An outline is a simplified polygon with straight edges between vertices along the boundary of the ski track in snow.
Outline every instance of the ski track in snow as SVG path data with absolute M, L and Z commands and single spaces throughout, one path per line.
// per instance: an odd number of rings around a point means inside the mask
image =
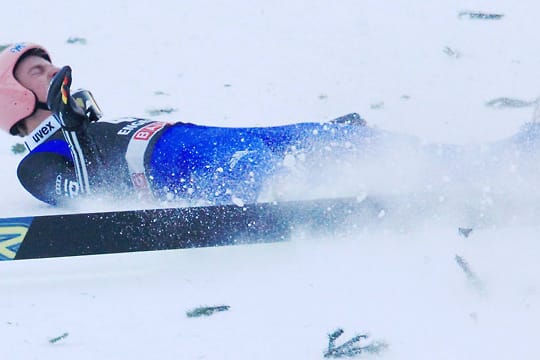
M 389 212 L 366 228 L 327 234 L 299 232 L 287 243 L 0 263 L 0 357 L 8 359 L 106 359 L 158 357 L 164 359 L 321 359 L 328 343 L 327 334 L 339 328 L 345 329 L 339 344 L 357 334 L 370 333 L 369 341 L 385 341 L 390 347 L 378 356 L 366 354 L 359 358 L 404 359 L 539 359 L 540 352 L 534 344 L 540 325 L 538 220 L 537 192 L 533 180 L 526 187 L 508 186 L 506 179 L 487 177 L 479 199 L 457 187 L 444 187 L 437 196 L 395 186 L 401 170 L 414 165 L 416 159 L 400 153 L 393 173 L 368 176 L 367 165 L 350 173 L 348 179 L 368 180 L 395 195 L 408 195 L 389 204 Z M 70 2 L 68 16 L 58 17 L 65 10 L 33 0 L 4 3 L 6 15 L 0 25 L 1 44 L 23 40 L 45 44 L 58 65 L 70 64 L 74 69 L 74 87 L 90 88 L 107 116 L 144 116 L 156 109 L 175 110 L 158 118 L 223 126 L 259 126 L 305 121 L 322 121 L 356 111 L 374 127 L 418 137 L 422 142 L 464 144 L 497 141 L 515 133 L 526 122 L 531 121 L 539 90 L 540 52 L 537 46 L 537 16 L 540 5 L 532 1 L 394 1 L 391 5 L 376 0 L 354 1 L 293 0 L 282 4 L 242 0 L 229 3 L 212 0 L 179 2 L 165 1 Z M 15 168 L 21 157 L 9 149 L 20 140 L 1 133 L 1 217 L 60 212 L 37 202 L 18 185 Z M 286 184 L 291 193 L 339 195 L 351 183 L 342 179 L 329 187 L 302 189 L 301 184 Z M 230 309 L 206 318 L 187 318 L 186 312 L 202 305 L 229 305 Z M 480 20 L 458 15 L 465 11 L 504 14 L 500 20 Z M 72 211 L 103 210 L 106 206 L 98 202 Z M 467 238 L 459 234 L 458 227 L 474 229 Z M 86 44 L 66 42 L 70 38 L 86 39 Z M 418 169 L 419 180 L 428 176 Z

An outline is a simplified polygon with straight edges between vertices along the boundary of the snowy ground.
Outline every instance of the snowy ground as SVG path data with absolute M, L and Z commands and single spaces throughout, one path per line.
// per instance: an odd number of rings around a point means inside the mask
M 106 359 L 158 357 L 164 359 L 322 359 L 328 333 L 340 327 L 346 331 L 338 343 L 363 332 L 390 345 L 379 357 L 383 359 L 538 359 L 540 351 L 535 344 L 540 325 L 538 221 L 524 215 L 530 203 L 524 203 L 525 210 L 499 208 L 495 217 L 466 238 L 458 235 L 458 226 L 473 226 L 455 214 L 404 224 L 402 218 L 388 219 L 383 225 L 332 237 L 298 233 L 290 243 L 6 263 L 0 264 L 0 341 L 3 359 Z M 54 62 L 73 66 L 74 86 L 90 88 L 108 116 L 147 116 L 152 109 L 177 109 L 158 118 L 224 126 L 265 125 L 327 120 L 356 110 L 373 126 L 412 135 L 428 142 L 469 143 L 499 140 L 516 132 L 523 123 L 532 120 L 534 105 L 502 108 L 485 106 L 488 101 L 504 97 L 533 103 L 539 94 L 540 58 L 537 38 L 539 5 L 533 1 L 355 1 L 291 0 L 286 2 L 205 0 L 199 1 L 95 1 L 53 5 L 37 1 L 23 0 L 4 5 L 0 44 L 23 40 L 41 43 L 51 50 Z M 14 171 L 21 156 L 10 153 L 11 146 L 21 140 L 0 134 L 2 216 L 41 214 L 56 211 L 37 202 L 18 185 Z M 187 318 L 186 311 L 202 305 L 229 305 L 231 310 L 203 318 Z M 501 20 L 477 20 L 458 15 L 464 11 L 480 11 L 505 15 Z M 514 205 L 532 195 L 516 188 L 511 194 Z M 466 260 L 472 273 L 467 274 L 456 260 L 456 255 Z M 53 344 L 48 341 L 65 333 L 69 335 Z

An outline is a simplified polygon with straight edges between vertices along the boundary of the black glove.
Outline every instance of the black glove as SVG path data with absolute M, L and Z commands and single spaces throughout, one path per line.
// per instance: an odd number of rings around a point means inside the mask
M 68 66 L 64 66 L 53 78 L 49 86 L 47 100 L 47 105 L 49 109 L 60 122 L 64 129 L 72 131 L 81 130 L 85 129 L 89 121 L 84 111 L 73 98 L 70 93 L 70 88 L 72 80 L 71 75 L 71 68 Z

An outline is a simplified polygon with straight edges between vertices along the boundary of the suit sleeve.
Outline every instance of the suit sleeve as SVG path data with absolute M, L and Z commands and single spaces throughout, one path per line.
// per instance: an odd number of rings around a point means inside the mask
M 56 152 L 42 151 L 40 152 L 32 152 L 25 157 L 18 166 L 17 173 L 19 180 L 24 188 L 31 194 L 38 199 L 52 205 L 62 205 L 79 196 L 79 185 L 75 173 L 73 162 L 66 156 Z

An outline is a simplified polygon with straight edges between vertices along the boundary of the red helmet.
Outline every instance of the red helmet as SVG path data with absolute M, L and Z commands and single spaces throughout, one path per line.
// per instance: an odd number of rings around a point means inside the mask
M 31 50 L 40 50 L 39 55 L 51 62 L 48 51 L 39 45 L 31 43 L 17 43 L 9 46 L 0 53 L 0 129 L 15 135 L 17 132 L 13 126 L 19 121 L 33 114 L 36 109 L 37 103 L 37 98 L 34 93 L 20 84 L 14 77 L 14 69 L 18 62 L 24 54 Z

